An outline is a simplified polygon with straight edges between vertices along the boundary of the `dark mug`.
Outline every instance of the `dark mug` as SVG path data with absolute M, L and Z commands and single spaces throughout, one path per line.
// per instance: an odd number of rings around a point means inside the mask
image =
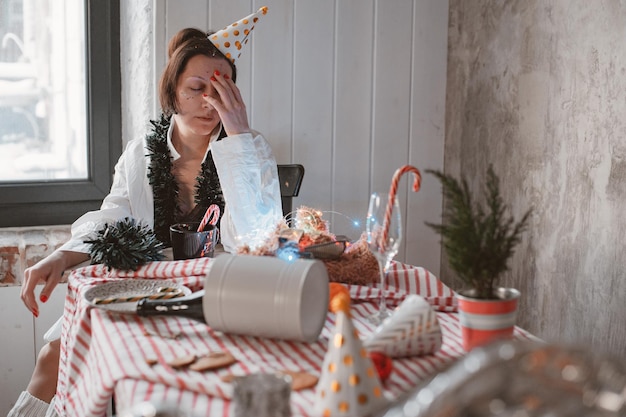
M 207 224 L 201 232 L 197 231 L 200 222 L 190 222 L 188 223 L 181 223 L 175 224 L 170 227 L 170 236 L 174 260 L 180 260 L 207 257 L 213 257 L 215 247 L 219 238 L 219 230 L 216 226 Z

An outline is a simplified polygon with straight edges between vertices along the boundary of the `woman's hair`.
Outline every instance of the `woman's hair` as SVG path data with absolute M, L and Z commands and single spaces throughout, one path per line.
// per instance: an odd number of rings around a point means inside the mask
M 169 116 L 178 112 L 178 103 L 176 97 L 176 88 L 178 80 L 185 68 L 189 60 L 196 55 L 201 55 L 223 59 L 228 62 L 232 70 L 232 81 L 236 82 L 236 66 L 218 50 L 208 38 L 213 32 L 206 33 L 198 29 L 192 28 L 187 28 L 179 31 L 170 41 L 168 47 L 168 61 L 159 81 L 159 98 L 163 115 Z

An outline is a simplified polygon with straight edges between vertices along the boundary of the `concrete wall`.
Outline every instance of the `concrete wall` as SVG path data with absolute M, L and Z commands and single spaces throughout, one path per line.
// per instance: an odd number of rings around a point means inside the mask
M 626 357 L 626 246 L 624 242 L 626 219 L 623 214 L 626 206 L 626 4 L 622 1 L 551 0 L 474 1 L 451 0 L 449 14 L 445 164 L 447 173 L 468 175 L 476 192 L 489 163 L 493 163 L 504 190 L 504 196 L 518 216 L 529 206 L 535 207 L 531 225 L 511 264 L 512 269 L 503 282 L 522 291 L 522 309 L 519 324 L 546 340 L 574 343 Z M 455 282 L 452 273 L 444 267 L 441 275 L 444 280 Z

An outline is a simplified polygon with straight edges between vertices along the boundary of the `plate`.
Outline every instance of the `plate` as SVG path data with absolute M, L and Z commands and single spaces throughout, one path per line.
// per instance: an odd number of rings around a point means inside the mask
M 182 290 L 184 296 L 192 293 L 190 289 L 172 280 L 152 279 L 126 279 L 124 280 L 100 284 L 90 288 L 84 293 L 84 297 L 89 304 L 95 307 L 111 311 L 131 313 L 136 313 L 137 301 L 125 302 L 119 302 L 107 304 L 96 304 L 95 300 L 106 298 L 122 298 L 153 295 L 159 294 L 163 288 L 170 288 Z

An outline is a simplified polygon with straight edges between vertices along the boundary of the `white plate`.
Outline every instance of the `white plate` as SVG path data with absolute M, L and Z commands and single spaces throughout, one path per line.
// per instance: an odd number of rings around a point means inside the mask
M 184 295 L 192 294 L 190 289 L 171 280 L 153 279 L 124 279 L 124 280 L 100 284 L 90 288 L 84 292 L 84 297 L 89 304 L 95 307 L 106 310 L 119 312 L 136 313 L 137 301 L 106 304 L 95 304 L 94 299 L 114 297 L 118 298 L 157 294 L 159 293 L 159 289 L 163 287 L 169 287 L 181 289 Z

